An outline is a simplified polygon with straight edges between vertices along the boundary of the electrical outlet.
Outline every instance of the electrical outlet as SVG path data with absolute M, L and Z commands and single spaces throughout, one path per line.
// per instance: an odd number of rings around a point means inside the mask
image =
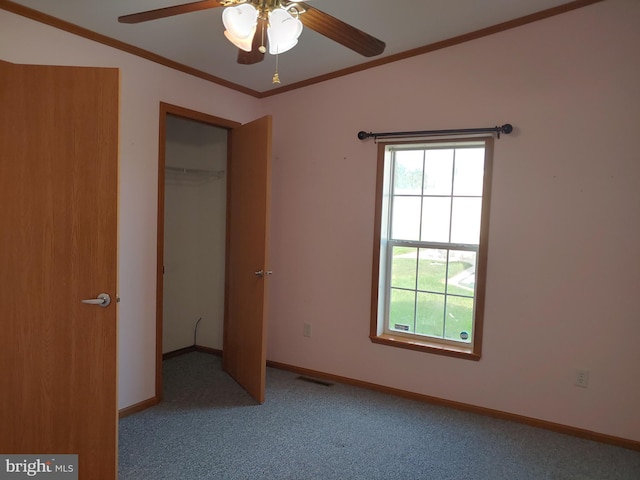
M 588 387 L 589 379 L 589 371 L 587 370 L 577 370 L 576 373 L 575 381 L 575 385 L 581 387 L 586 388 Z
M 311 337 L 312 335 L 312 331 L 311 324 L 309 323 L 304 323 L 303 328 L 303 336 L 307 337 Z

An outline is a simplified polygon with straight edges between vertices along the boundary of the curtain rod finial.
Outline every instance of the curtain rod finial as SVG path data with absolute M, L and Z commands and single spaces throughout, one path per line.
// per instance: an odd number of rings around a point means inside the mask
M 359 131 L 357 135 L 359 140 L 364 140 L 374 135 L 371 132 Z

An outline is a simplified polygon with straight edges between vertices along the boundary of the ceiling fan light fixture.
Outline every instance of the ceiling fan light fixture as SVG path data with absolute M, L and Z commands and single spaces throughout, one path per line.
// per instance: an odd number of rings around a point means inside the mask
M 247 52 L 251 52 L 252 48 L 253 38 L 255 34 L 256 28 L 254 27 L 252 32 L 249 36 L 241 38 L 233 36 L 232 32 L 225 30 L 224 34 L 227 39 L 233 44 L 237 47 Z
M 289 12 L 282 8 L 277 8 L 269 13 L 269 25 L 267 29 L 269 48 L 269 53 L 275 55 L 283 53 L 291 49 L 298 43 L 298 38 L 302 32 L 303 26 L 299 19 L 293 17 Z
M 242 4 L 225 8 L 222 14 L 222 20 L 226 29 L 224 33 L 226 38 L 237 47 L 249 53 L 252 49 L 252 42 L 257 28 L 258 12 L 251 4 Z

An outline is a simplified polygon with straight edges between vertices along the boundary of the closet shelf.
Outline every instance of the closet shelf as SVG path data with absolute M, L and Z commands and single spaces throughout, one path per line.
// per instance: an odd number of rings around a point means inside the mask
M 214 170 L 198 169 L 168 166 L 164 168 L 166 177 L 169 180 L 188 183 L 203 183 L 214 180 L 223 178 L 225 172 L 222 170 Z

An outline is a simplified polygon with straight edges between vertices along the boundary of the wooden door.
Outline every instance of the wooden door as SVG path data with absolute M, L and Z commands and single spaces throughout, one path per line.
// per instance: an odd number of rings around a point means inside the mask
M 267 290 L 269 278 L 268 246 L 269 232 L 271 165 L 271 117 L 267 116 L 232 130 L 230 134 L 230 160 L 228 168 L 227 262 L 226 271 L 226 295 L 223 352 L 223 368 L 259 402 L 263 403 L 265 399 Z
M 118 101 L 119 77 L 118 69 L 17 65 L 0 61 L 0 300 L 0 452 L 8 454 L 78 454 L 80 479 L 115 479 L 117 470 L 116 319 Z M 95 298 L 102 293 L 110 294 L 112 302 L 108 307 L 84 304 L 80 300 Z

